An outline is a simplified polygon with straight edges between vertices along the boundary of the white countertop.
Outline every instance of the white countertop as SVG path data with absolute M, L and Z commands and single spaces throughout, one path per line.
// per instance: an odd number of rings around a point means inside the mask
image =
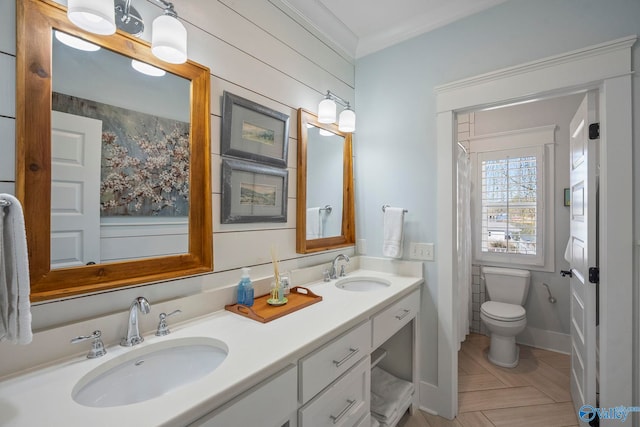
M 137 349 L 167 340 L 190 337 L 210 337 L 224 342 L 228 348 L 228 356 L 214 372 L 197 381 L 172 391 L 165 395 L 136 404 L 106 408 L 83 407 L 72 399 L 72 391 L 78 380 L 100 365 L 133 350 L 118 346 L 108 347 L 106 356 L 91 360 L 79 356 L 46 368 L 13 377 L 0 383 L 0 426 L 120 426 L 153 426 L 182 424 L 193 421 L 226 402 L 241 392 L 274 374 L 320 345 L 359 323 L 392 302 L 418 288 L 423 281 L 423 277 L 409 277 L 367 270 L 359 270 L 350 273 L 348 277 L 365 276 L 381 277 L 391 281 L 391 287 L 371 292 L 354 292 L 337 289 L 335 281 L 306 284 L 313 292 L 323 297 L 321 302 L 265 324 L 222 310 L 184 324 L 171 327 L 172 334 L 162 337 L 146 334 L 144 343 L 132 348 Z

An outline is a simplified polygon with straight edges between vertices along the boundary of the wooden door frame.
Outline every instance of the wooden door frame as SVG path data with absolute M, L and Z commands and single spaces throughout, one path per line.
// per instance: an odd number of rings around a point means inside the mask
M 600 165 L 600 240 L 599 244 L 600 280 L 600 407 L 632 406 L 633 335 L 632 324 L 633 244 L 632 114 L 632 73 L 631 48 L 638 37 L 631 36 L 435 87 L 437 104 L 437 214 L 438 222 L 436 244 L 438 301 L 438 387 L 421 387 L 421 406 L 451 420 L 458 413 L 457 307 L 457 288 L 453 286 L 457 263 L 455 243 L 456 236 L 455 117 L 458 112 L 534 99 L 538 96 L 550 96 L 598 88 L 601 132 Z

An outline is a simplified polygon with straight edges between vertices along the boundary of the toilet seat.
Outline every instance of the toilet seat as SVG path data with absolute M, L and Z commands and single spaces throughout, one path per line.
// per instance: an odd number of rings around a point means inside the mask
M 481 305 L 481 313 L 490 318 L 493 319 L 505 322 L 513 322 L 525 319 L 526 313 L 524 307 L 518 305 L 493 301 L 487 301 Z

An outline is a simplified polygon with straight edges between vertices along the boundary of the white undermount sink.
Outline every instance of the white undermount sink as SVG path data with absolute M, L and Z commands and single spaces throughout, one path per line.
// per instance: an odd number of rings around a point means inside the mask
M 374 277 L 347 277 L 337 281 L 335 285 L 339 288 L 344 290 L 358 292 L 366 292 L 380 290 L 384 289 L 390 286 L 391 282 L 385 279 Z
M 220 341 L 209 338 L 181 338 L 179 339 L 170 339 L 133 350 L 104 363 L 87 374 L 77 383 L 72 392 L 73 399 L 81 405 L 93 407 L 109 407 L 133 404 L 155 398 L 200 379 L 214 371 L 227 357 L 228 347 Z

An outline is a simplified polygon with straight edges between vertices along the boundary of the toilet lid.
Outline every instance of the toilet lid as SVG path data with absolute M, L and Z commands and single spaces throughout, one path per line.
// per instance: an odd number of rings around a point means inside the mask
M 497 320 L 510 321 L 522 320 L 526 315 L 526 311 L 522 306 L 518 305 L 493 301 L 487 301 L 481 305 L 481 312 L 488 316 Z

